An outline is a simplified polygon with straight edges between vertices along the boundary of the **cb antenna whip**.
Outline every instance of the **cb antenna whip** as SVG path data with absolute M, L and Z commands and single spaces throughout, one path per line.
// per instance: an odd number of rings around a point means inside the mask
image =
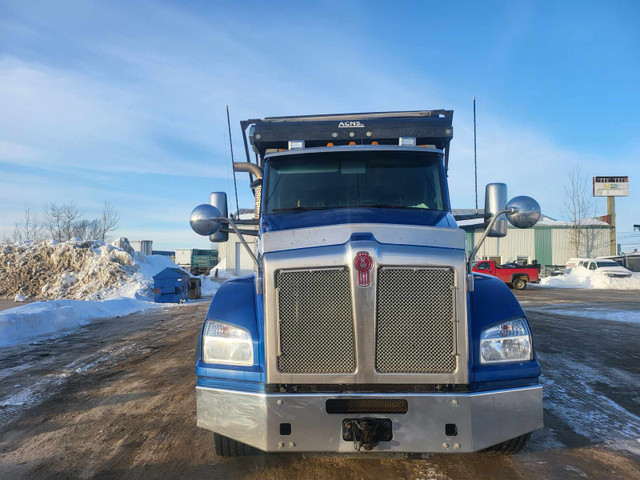
M 233 168 L 234 164 L 234 158 L 232 138 L 230 121 L 229 110 L 228 104 L 226 107 L 227 120 L 228 124 L 228 128 L 230 147 L 231 159 L 233 176 L 234 186 L 236 205 L 236 215 L 239 215 L 239 206 L 237 186 L 236 175 L 235 169 Z
M 475 190 L 475 203 L 476 213 L 478 213 L 478 188 L 477 165 L 476 140 L 476 98 L 477 97 L 473 96 L 473 130 L 474 154 Z

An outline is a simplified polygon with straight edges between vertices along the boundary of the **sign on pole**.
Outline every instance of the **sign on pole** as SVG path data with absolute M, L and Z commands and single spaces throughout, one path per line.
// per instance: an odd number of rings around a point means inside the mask
M 615 176 L 610 177 L 606 176 L 593 176 L 593 197 L 606 197 L 629 196 L 629 176 Z

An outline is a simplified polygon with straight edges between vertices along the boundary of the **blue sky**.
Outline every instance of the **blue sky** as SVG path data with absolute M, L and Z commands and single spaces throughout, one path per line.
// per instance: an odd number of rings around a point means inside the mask
M 509 183 L 510 195 L 527 194 L 538 198 L 545 214 L 562 219 L 563 190 L 569 168 L 580 163 L 586 175 L 630 175 L 632 196 L 617 200 L 619 238 L 628 247 L 640 247 L 640 236 L 630 236 L 633 224 L 640 223 L 636 182 L 640 182 L 640 5 L 636 2 L 280 2 L 278 9 L 270 2 L 127 2 L 5 1 L 0 6 L 0 237 L 11 229 L 26 201 L 37 207 L 49 201 L 74 201 L 91 217 L 107 199 L 121 212 L 120 234 L 132 239 L 154 239 L 154 248 L 208 247 L 207 240 L 192 233 L 186 221 L 193 206 L 207 201 L 209 191 L 231 191 L 225 110 L 227 103 L 231 110 L 236 160 L 243 158 L 239 119 L 296 114 L 436 108 L 454 109 L 454 137 L 451 153 L 450 185 L 453 207 L 474 206 L 471 98 L 478 97 L 478 154 L 480 187 L 493 180 Z M 253 205 L 245 173 L 239 175 L 240 206 Z M 598 214 L 605 214 L 605 199 L 597 199 Z

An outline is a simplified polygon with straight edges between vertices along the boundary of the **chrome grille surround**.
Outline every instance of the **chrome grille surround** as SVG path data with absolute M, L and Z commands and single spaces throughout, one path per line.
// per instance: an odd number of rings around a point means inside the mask
M 279 270 L 276 274 L 276 288 L 278 316 L 279 344 L 278 369 L 284 373 L 310 374 L 315 373 L 353 373 L 356 369 L 355 335 L 350 284 L 350 274 L 346 267 L 340 268 L 296 270 Z
M 457 367 L 455 341 L 456 300 L 455 295 L 455 274 L 452 268 L 434 267 L 390 267 L 382 266 L 378 271 L 377 282 L 376 335 L 376 371 L 383 373 L 416 373 L 431 374 L 440 373 L 449 374 L 454 372 Z
M 260 259 L 262 264 L 264 300 L 264 320 L 264 352 L 266 364 L 266 382 L 270 384 L 303 385 L 380 385 L 380 391 L 384 391 L 385 386 L 414 384 L 427 385 L 464 385 L 468 383 L 468 348 L 465 270 L 465 233 L 459 229 L 424 226 L 353 223 L 276 231 L 264 233 L 259 244 Z M 454 373 L 383 373 L 376 370 L 376 310 L 377 274 L 382 265 L 410 268 L 450 268 L 455 276 L 456 294 L 455 340 L 457 367 Z M 322 270 L 331 268 L 346 268 L 349 275 L 355 333 L 356 371 L 349 373 L 285 373 L 278 368 L 278 359 L 281 347 L 278 319 L 279 308 L 276 281 L 279 270 Z M 373 260 L 370 287 L 358 287 L 358 273 L 353 266 L 354 257 L 361 251 L 367 251 Z

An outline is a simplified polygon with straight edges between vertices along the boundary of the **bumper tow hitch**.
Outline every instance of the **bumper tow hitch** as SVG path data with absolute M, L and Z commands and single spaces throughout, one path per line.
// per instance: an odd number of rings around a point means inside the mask
M 345 441 L 353 441 L 355 450 L 360 451 L 363 447 L 366 451 L 371 450 L 381 442 L 391 441 L 393 437 L 392 430 L 392 422 L 388 419 L 364 418 L 346 419 L 342 421 L 342 436 Z

